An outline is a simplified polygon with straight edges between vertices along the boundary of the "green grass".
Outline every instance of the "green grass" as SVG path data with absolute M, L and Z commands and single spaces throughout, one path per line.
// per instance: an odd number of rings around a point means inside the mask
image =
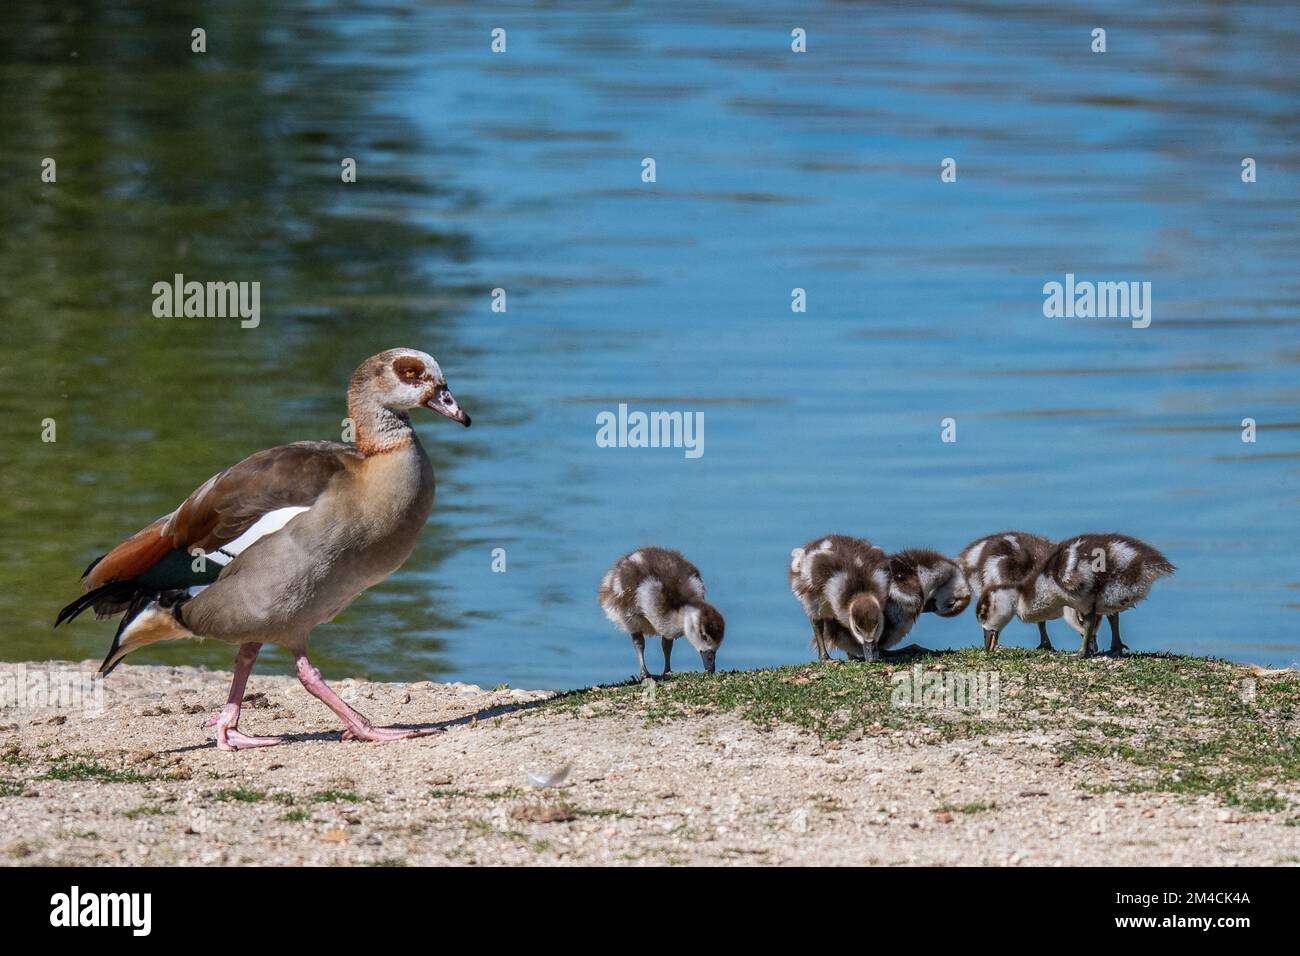
M 264 792 L 244 787 L 228 788 L 216 791 L 212 795 L 212 800 L 219 802 L 257 803 L 264 800 L 268 797 Z
M 493 800 L 511 799 L 521 797 L 525 792 L 522 788 L 514 787 L 507 787 L 506 789 L 494 791 L 487 791 L 477 795 L 484 799 Z
M 448 788 L 436 788 L 430 791 L 430 796 L 436 798 L 470 798 L 492 800 L 514 799 L 523 796 L 525 792 L 523 788 L 510 787 L 502 790 L 480 792 Z
M 292 809 L 282 815 L 279 820 L 286 822 L 306 822 L 311 820 L 311 815 L 306 809 Z
M 40 779 L 60 781 L 92 781 L 106 783 L 144 783 L 156 779 L 155 775 L 138 773 L 134 771 L 116 770 L 104 766 L 93 760 L 77 755 L 69 755 L 55 760 L 52 765 Z
M 154 805 L 143 805 L 121 813 L 126 819 L 136 819 L 149 816 L 162 816 L 175 815 L 176 811 L 167 809 Z
M 976 802 L 964 804 L 944 804 L 939 808 L 940 812 L 945 812 L 969 815 L 985 812 L 995 809 L 995 805 Z
M 313 803 L 337 803 L 341 802 L 354 803 L 361 803 L 367 798 L 351 791 L 330 789 L 311 795 L 308 800 Z
M 0 778 L 0 798 L 20 796 L 26 789 L 26 785 L 23 781 Z
M 594 818 L 631 819 L 633 815 L 623 810 L 608 808 L 581 808 L 573 807 L 572 812 L 579 817 Z
M 608 714 L 653 723 L 732 712 L 765 729 L 788 724 L 830 741 L 902 734 L 933 742 L 1019 733 L 1051 733 L 1060 759 L 1104 770 L 1093 789 L 1127 792 L 1147 790 L 1214 796 L 1229 804 L 1252 810 L 1280 810 L 1295 806 L 1300 792 L 1300 737 L 1293 728 L 1300 715 L 1300 677 L 1291 674 L 1260 676 L 1227 661 L 1160 654 L 1136 654 L 1120 660 L 1079 660 L 1075 654 L 1003 649 L 992 655 L 973 648 L 878 663 L 815 663 L 764 670 L 715 674 L 686 673 L 658 683 L 652 698 L 636 683 L 576 692 L 544 702 L 540 707 L 563 712 Z M 924 681 L 955 674 L 997 681 L 997 712 L 937 706 L 904 706 L 898 683 L 918 665 Z M 1254 680 L 1254 700 L 1243 700 L 1242 680 Z

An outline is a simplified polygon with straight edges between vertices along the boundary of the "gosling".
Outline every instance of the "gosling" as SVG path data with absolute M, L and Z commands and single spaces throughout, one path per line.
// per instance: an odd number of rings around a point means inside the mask
M 889 594 L 889 568 L 886 553 L 866 540 L 843 535 L 827 535 L 792 551 L 789 572 L 791 590 L 810 620 L 814 645 L 821 660 L 828 660 L 833 647 L 842 650 L 855 660 L 880 661 L 880 640 L 884 625 L 884 610 Z
M 621 557 L 603 577 L 599 589 L 599 603 L 609 620 L 631 637 L 638 658 L 641 680 L 650 677 L 644 657 L 645 636 L 660 635 L 664 661 L 664 676 L 671 675 L 671 654 L 674 640 L 684 636 L 699 653 L 706 673 L 715 673 L 717 651 L 724 638 L 725 622 L 721 613 L 705 600 L 705 589 L 699 570 L 678 551 L 657 547 L 644 547 Z
M 1068 608 L 1076 612 L 1083 628 L 1080 656 L 1087 657 L 1097 653 L 1096 632 L 1102 617 L 1111 619 L 1111 656 L 1121 656 L 1124 648 L 1119 635 L 1118 616 L 1147 597 L 1155 581 L 1174 573 L 1177 569 L 1158 549 L 1136 538 L 1116 533 L 1091 533 L 1063 540 L 1035 572 L 1022 583 L 1018 590 L 1016 611 L 1023 620 L 1033 623 L 1061 614 Z
M 897 646 L 915 624 L 921 613 L 932 612 L 944 618 L 958 616 L 970 604 L 972 592 L 963 572 L 956 562 L 937 552 L 926 549 L 908 549 L 889 555 L 890 587 L 885 612 L 885 622 L 880 644 L 882 651 L 887 655 L 930 651 L 919 645 Z
M 1056 545 L 1048 539 L 1021 531 L 1008 531 L 978 539 L 965 547 L 956 558 L 972 590 L 976 618 L 983 628 L 984 650 L 991 651 L 997 648 L 1001 631 L 1010 618 L 1002 616 L 1009 605 L 1014 616 L 1014 605 L 1018 596 L 1014 589 L 1047 559 Z M 1046 619 L 1037 622 L 1040 636 L 1039 650 L 1054 650 L 1047 630 Z M 1005 588 L 1013 588 L 1003 596 L 995 592 Z M 991 619 L 1002 623 L 999 627 L 990 626 Z M 996 614 L 992 610 L 996 604 L 999 608 Z

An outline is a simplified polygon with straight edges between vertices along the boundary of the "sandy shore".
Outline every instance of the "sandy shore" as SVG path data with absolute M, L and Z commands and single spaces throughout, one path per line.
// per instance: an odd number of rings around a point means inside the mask
M 1245 812 L 1209 797 L 1155 792 L 1109 793 L 1090 788 L 1103 765 L 1061 760 L 1054 733 L 1027 732 L 938 741 L 919 731 L 828 741 L 791 726 L 761 726 L 733 712 L 701 712 L 670 721 L 647 720 L 598 706 L 556 707 L 540 692 L 430 683 L 385 684 L 339 681 L 334 686 L 377 723 L 445 722 L 442 735 L 384 745 L 340 742 L 337 721 L 290 677 L 253 675 L 241 730 L 290 737 L 284 746 L 233 753 L 218 752 L 202 723 L 223 702 L 230 674 L 196 669 L 125 665 L 109 679 L 102 713 L 44 708 L 0 710 L 0 863 L 7 865 L 86 864 L 282 864 L 379 865 L 577 863 L 717 864 L 1293 864 L 1300 860 L 1300 830 L 1291 811 Z M 528 784 L 528 773 L 550 773 L 571 765 L 565 784 L 540 790 Z M 90 666 L 33 664 L 29 668 L 79 669 Z

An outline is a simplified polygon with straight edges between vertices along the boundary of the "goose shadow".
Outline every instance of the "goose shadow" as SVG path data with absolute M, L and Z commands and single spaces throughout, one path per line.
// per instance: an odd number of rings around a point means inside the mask
M 486 720 L 533 709 L 554 700 L 582 692 L 585 688 L 553 693 L 550 697 L 532 701 L 494 705 L 457 717 L 435 722 L 386 724 L 384 726 L 400 730 L 434 730 L 427 737 L 434 739 L 442 732 L 453 727 L 468 725 L 481 720 Z M 337 730 L 274 734 L 282 740 L 282 745 L 317 742 L 352 743 L 366 743 L 362 741 L 343 741 L 341 738 L 344 730 Z M 166 755 L 191 753 L 216 748 L 215 737 L 210 737 L 202 742 L 172 748 L 158 752 Z

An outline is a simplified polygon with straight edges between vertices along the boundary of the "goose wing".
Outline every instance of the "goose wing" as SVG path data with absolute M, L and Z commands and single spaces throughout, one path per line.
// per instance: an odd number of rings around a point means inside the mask
M 110 616 L 126 609 L 143 591 L 156 592 L 210 583 L 234 557 L 260 538 L 280 530 L 291 518 L 313 506 L 337 475 L 362 458 L 352 446 L 331 442 L 299 442 L 259 452 L 208 479 L 172 513 L 161 517 L 92 563 L 83 575 L 82 595 L 60 612 L 56 625 L 93 606 L 98 617 Z M 203 554 L 202 570 L 195 571 L 195 555 Z

